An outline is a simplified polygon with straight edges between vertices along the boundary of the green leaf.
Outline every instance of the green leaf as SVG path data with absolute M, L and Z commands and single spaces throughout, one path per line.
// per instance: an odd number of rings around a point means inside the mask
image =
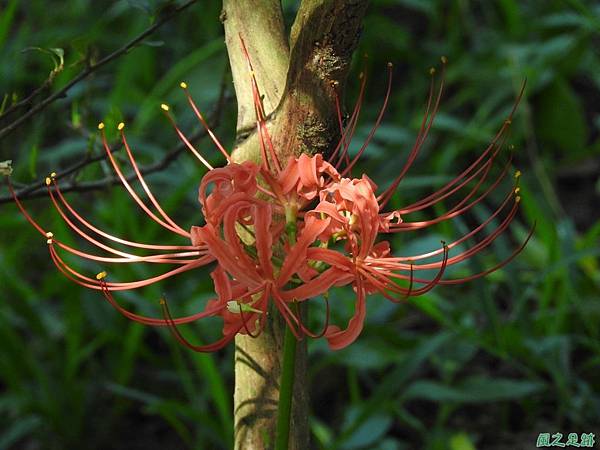
M 28 47 L 24 49 L 23 48 L 22 52 L 37 51 L 50 55 L 54 64 L 54 67 L 50 74 L 50 77 L 53 77 L 60 72 L 61 72 L 64 67 L 64 50 L 61 48 L 54 48 L 32 47 Z
M 404 399 L 421 399 L 437 402 L 480 403 L 511 400 L 518 399 L 541 391 L 545 387 L 542 383 L 524 380 L 497 378 L 482 377 L 472 377 L 455 387 L 444 385 L 435 381 L 421 380 L 414 383 L 404 392 Z
M 450 439 L 450 450 L 476 450 L 474 445 L 468 434 L 464 433 L 458 433 L 453 435 Z
M 0 11 L 0 48 L 2 48 L 8 34 L 14 18 L 15 14 L 16 8 L 20 0 L 11 0 L 7 7 L 1 10 Z
M 548 147 L 563 151 L 567 155 L 578 154 L 584 150 L 588 137 L 588 132 L 583 107 L 580 100 L 567 82 L 563 78 L 559 78 L 541 93 L 535 109 L 535 124 L 539 137 Z
M 370 447 L 385 435 L 390 426 L 392 421 L 390 416 L 381 414 L 377 414 L 368 418 L 361 426 L 357 427 L 345 442 L 341 448 L 344 449 L 355 449 L 359 448 Z M 357 409 L 350 409 L 346 420 L 350 423 L 354 421 L 358 413 Z
M 29 416 L 27 417 L 22 417 L 11 426 L 9 427 L 7 431 L 0 435 L 0 450 L 7 450 L 10 448 L 20 440 L 26 436 L 31 434 L 34 430 L 42 425 L 42 422 L 39 417 L 33 416 Z

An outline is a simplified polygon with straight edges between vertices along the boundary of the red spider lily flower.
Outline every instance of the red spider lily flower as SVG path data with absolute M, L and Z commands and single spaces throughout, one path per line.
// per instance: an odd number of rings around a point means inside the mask
M 248 53 L 242 40 L 242 47 L 248 66 L 254 102 L 261 157 L 260 163 L 233 163 L 229 153 L 215 136 L 183 83 L 182 88 L 194 113 L 228 163 L 224 168 L 213 168 L 177 126 L 166 104 L 161 107 L 181 140 L 208 170 L 199 185 L 198 198 L 206 224 L 185 231 L 164 211 L 144 180 L 125 135 L 123 123 L 118 128 L 129 162 L 146 197 L 142 199 L 123 174 L 105 137 L 103 123 L 99 126 L 105 151 L 117 175 L 133 199 L 148 217 L 167 230 L 190 241 L 189 245 L 173 246 L 133 242 L 104 232 L 82 217 L 64 197 L 53 173 L 46 180 L 50 199 L 61 217 L 75 233 L 110 256 L 91 254 L 68 246 L 48 232 L 29 215 L 8 183 L 17 205 L 27 219 L 47 240 L 51 259 L 61 272 L 79 285 L 101 291 L 110 304 L 131 320 L 153 326 L 168 326 L 179 341 L 196 351 L 212 351 L 223 347 L 238 333 L 255 337 L 263 330 L 272 303 L 297 338 L 325 336 L 332 349 L 340 349 L 354 341 L 362 330 L 366 314 L 368 295 L 377 292 L 394 302 L 426 293 L 437 285 L 461 283 L 481 277 L 504 266 L 523 249 L 531 235 L 505 260 L 492 267 L 466 277 L 453 279 L 444 278 L 446 268 L 470 258 L 486 248 L 507 229 L 517 212 L 520 197 L 516 183 L 512 185 L 503 202 L 486 220 L 458 239 L 426 253 L 407 256 L 393 256 L 387 235 L 423 229 L 464 215 L 498 188 L 508 172 L 510 159 L 493 179 L 488 179 L 503 147 L 512 118 L 523 91 L 519 95 L 508 117 L 490 144 L 475 161 L 444 186 L 421 200 L 398 209 L 386 210 L 386 206 L 416 158 L 431 128 L 440 103 L 444 83 L 443 76 L 436 94 L 433 72 L 427 105 L 417 138 L 405 165 L 390 186 L 378 194 L 376 185 L 366 174 L 354 179 L 351 173 L 381 123 L 390 96 L 392 67 L 390 63 L 387 91 L 379 114 L 365 142 L 351 159 L 348 148 L 357 125 L 365 89 L 365 77 L 361 76 L 359 96 L 348 122 L 344 127 L 339 100 L 335 99 L 341 139 L 330 153 L 292 157 L 282 165 L 266 126 L 266 117 Z M 217 296 L 208 302 L 203 312 L 173 319 L 166 301 L 161 301 L 163 318 L 143 317 L 122 307 L 112 295 L 116 291 L 139 288 L 214 262 L 216 266 L 211 275 Z M 61 256 L 62 251 L 102 263 L 149 263 L 176 266 L 155 277 L 129 282 L 108 282 L 105 271 L 91 278 L 69 266 Z M 223 319 L 223 337 L 211 344 L 199 346 L 190 343 L 178 330 L 178 325 L 211 316 Z M 330 324 L 328 293 L 333 287 L 350 286 L 356 293 L 354 314 L 344 329 Z M 327 308 L 324 329 L 317 333 L 307 329 L 296 306 L 320 296 L 325 298 Z M 413 214 L 422 212 L 443 201 L 460 197 L 445 213 L 428 220 L 410 220 Z M 453 254 L 452 249 L 477 236 L 493 221 L 500 222 L 494 229 L 466 250 Z M 154 253 L 142 256 L 114 248 L 103 241 L 110 241 Z M 438 270 L 433 279 L 414 275 L 427 270 Z

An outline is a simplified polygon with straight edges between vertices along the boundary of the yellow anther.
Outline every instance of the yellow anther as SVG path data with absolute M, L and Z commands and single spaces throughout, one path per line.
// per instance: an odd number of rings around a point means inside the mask
M 163 103 L 164 104 L 160 104 L 162 105 L 160 106 L 162 110 L 167 111 L 169 111 L 169 107 L 168 105 Z
M 48 186 L 52 184 L 52 180 L 51 177 L 46 177 L 45 180 L 45 184 Z
M 96 275 L 96 279 L 98 280 L 102 280 L 107 277 L 107 273 L 106 271 L 102 271 Z
M 432 75 L 434 75 L 436 71 L 435 68 L 431 67 L 429 70 L 429 74 Z
M 511 125 L 512 124 L 512 120 L 508 119 L 506 119 L 505 122 L 507 125 Z
M 387 65 L 389 68 L 393 67 L 393 63 L 392 62 L 388 62 Z
M 123 130 L 123 129 L 125 126 L 124 122 L 120 122 L 117 127 L 117 128 L 119 131 Z
M 521 199 L 520 195 L 519 197 L 518 195 L 515 199 L 516 204 L 517 203 L 520 203 Z
M 441 58 L 441 62 L 444 64 L 447 64 L 448 60 L 446 56 L 442 56 Z
M 51 238 L 53 237 L 53 233 L 51 232 L 47 232 L 46 235 L 47 238 Z
M 509 147 L 509 148 L 511 151 L 515 149 L 515 148 L 514 144 L 510 144 Z
M 519 178 L 521 175 L 521 171 L 519 170 L 517 170 L 514 175 L 515 178 Z
M 180 84 L 180 87 L 183 89 L 187 89 L 188 86 L 186 82 L 182 81 Z
M 360 72 L 359 75 L 359 79 L 362 79 L 364 77 L 364 73 L 362 72 Z
M 518 187 L 514 189 L 514 193 L 517 194 L 520 192 L 520 187 Z
M 101 121 L 98 125 L 98 129 L 101 130 L 103 130 L 105 126 L 106 125 L 102 122 Z
M 53 244 L 53 239 L 49 238 L 51 239 L 47 239 L 47 244 L 49 245 Z

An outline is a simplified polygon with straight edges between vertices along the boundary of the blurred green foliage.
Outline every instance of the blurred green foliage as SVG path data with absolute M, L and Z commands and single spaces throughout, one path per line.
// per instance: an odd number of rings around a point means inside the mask
M 386 118 L 366 156 L 364 169 L 384 187 L 399 171 L 417 133 L 429 84 L 428 68 L 448 56 L 447 92 L 430 138 L 413 170 L 402 184 L 397 202 L 413 202 L 458 172 L 485 147 L 506 116 L 525 77 L 528 85 L 509 140 L 516 148 L 515 162 L 522 171 L 522 218 L 482 256 L 459 271 L 480 270 L 507 256 L 536 221 L 535 236 L 517 260 L 488 278 L 458 287 L 440 287 L 399 307 L 373 295 L 364 334 L 345 351 L 330 352 L 323 341 L 309 342 L 313 442 L 316 449 L 532 449 L 538 432 L 600 432 L 600 245 L 600 112 L 600 4 L 585 0 L 458 1 L 373 0 L 366 20 L 346 101 L 355 99 L 358 71 L 364 68 L 370 80 L 357 142 L 367 135 L 384 95 L 387 61 L 394 61 L 394 90 Z M 74 286 L 54 269 L 43 242 L 11 204 L 3 204 L 0 223 L 0 449 L 77 449 L 230 448 L 232 437 L 232 347 L 217 354 L 193 354 L 179 347 L 165 330 L 148 329 L 123 319 L 96 293 Z M 217 1 L 204 1 L 171 20 L 135 49 L 101 69 L 0 143 L 0 160 L 13 159 L 14 180 L 27 184 L 99 150 L 93 127 L 102 119 L 111 130 L 118 121 L 126 120 L 131 141 L 142 163 L 157 161 L 177 138 L 160 113 L 159 102 L 169 101 L 184 129 L 198 127 L 176 86 L 185 78 L 199 104 L 209 112 L 216 101 L 223 76 L 231 89 Z M 52 76 L 52 86 L 41 95 L 58 90 L 85 66 L 126 43 L 172 7 L 174 1 L 156 0 L 47 2 L 39 0 L 1 0 L 0 5 L 0 93 L 4 108 L 28 95 Z M 145 242 L 178 242 L 147 221 L 119 187 L 69 196 L 81 211 L 112 233 Z M 149 180 L 166 208 L 186 227 L 202 220 L 194 194 L 202 171 L 186 154 Z M 140 291 L 118 296 L 128 307 L 157 316 L 159 296 L 164 292 L 179 313 L 198 311 L 213 291 L 207 272 L 195 272 Z M 463 233 L 469 223 L 458 221 L 429 233 L 399 238 L 395 245 L 405 254 L 417 253 Z M 67 243 L 75 242 L 46 199 L 27 201 L 28 209 Z M 234 138 L 235 104 L 228 104 L 217 132 L 228 145 Z M 219 323 L 202 323 L 184 329 L 190 335 L 204 340 L 219 334 Z M 103 161 L 77 174 L 77 180 L 96 180 L 111 173 Z M 115 267 L 110 274 L 123 280 L 151 274 L 143 267 Z M 348 316 L 352 303 L 340 292 L 332 301 L 338 321 Z M 486 217 L 497 202 L 479 206 L 474 218 Z M 208 141 L 200 145 L 216 164 L 221 160 Z M 284 11 L 291 20 L 298 4 L 285 0 Z M 73 260 L 74 264 L 93 274 L 102 268 Z

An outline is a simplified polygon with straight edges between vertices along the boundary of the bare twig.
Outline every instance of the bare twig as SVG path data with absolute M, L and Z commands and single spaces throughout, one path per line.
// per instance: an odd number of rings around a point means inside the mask
M 80 183 L 73 181 L 61 185 L 61 192 L 82 192 L 102 189 L 113 185 L 120 184 L 120 180 L 115 177 L 108 177 L 100 180 Z M 140 167 L 140 171 L 144 175 L 156 172 L 169 166 L 185 149 L 185 145 L 180 143 L 166 154 L 162 159 L 152 164 L 146 166 Z M 43 197 L 47 196 L 46 187 L 45 182 L 41 181 L 26 186 L 16 192 L 17 196 L 22 200 Z M 86 158 L 62 171 L 57 172 L 57 178 L 62 179 L 78 172 L 85 167 L 106 158 L 106 154 Z M 190 136 L 189 140 L 193 142 L 205 136 L 206 132 L 202 130 Z M 8 195 L 0 197 L 0 204 L 13 202 L 13 196 Z M 127 181 L 132 181 L 136 179 L 135 172 L 126 177 Z
M 13 104 L 5 110 L 0 114 L 0 120 L 4 120 L 10 115 L 19 109 L 32 103 L 35 98 L 48 88 L 49 88 L 53 80 L 49 77 L 38 87 L 33 91 L 25 98 Z
M 49 96 L 29 109 L 27 112 L 0 130 L 0 140 L 18 128 L 19 126 L 44 109 L 54 101 L 65 96 L 68 91 L 75 85 L 87 77 L 99 68 L 111 61 L 126 53 L 137 45 L 161 26 L 167 22 L 176 15 L 190 6 L 198 0 L 190 0 L 180 6 L 174 8 L 168 13 L 163 16 L 147 29 L 125 45 L 108 55 L 96 63 L 88 66 L 60 90 Z
M 61 184 L 61 192 L 82 192 L 103 189 L 113 185 L 120 184 L 120 180 L 115 177 L 109 177 L 99 180 L 79 183 L 73 178 L 71 182 Z M 163 158 L 156 162 L 145 166 L 140 167 L 140 172 L 145 175 L 157 172 L 168 167 L 186 148 L 184 143 L 180 142 L 177 146 L 173 147 Z M 57 172 L 56 178 L 60 179 L 65 179 L 65 177 L 76 174 L 85 167 L 106 158 L 105 154 L 92 156 L 88 154 L 84 159 L 61 171 Z M 225 105 L 228 100 L 226 93 L 226 89 L 227 85 L 225 76 L 223 76 L 221 84 L 219 98 L 209 120 L 211 129 L 218 126 Z M 47 195 L 45 182 L 41 181 L 27 185 L 18 190 L 16 193 L 20 200 L 43 197 Z M 192 143 L 206 136 L 207 132 L 203 129 L 191 135 L 188 139 Z M 0 204 L 12 202 L 13 200 L 12 195 L 0 196 Z M 136 179 L 135 172 L 126 177 L 127 181 L 132 181 Z M 115 148 L 113 152 L 119 151 L 121 148 Z

